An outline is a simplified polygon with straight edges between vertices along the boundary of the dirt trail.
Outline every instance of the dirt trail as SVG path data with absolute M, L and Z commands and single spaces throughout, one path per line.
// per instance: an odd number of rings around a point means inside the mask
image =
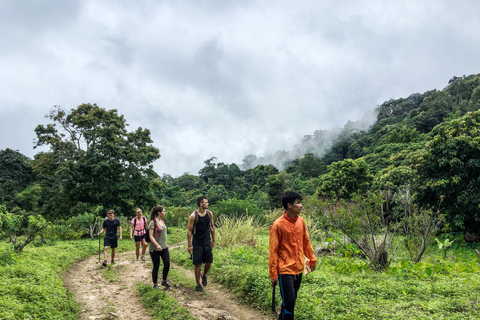
M 137 295 L 136 282 L 151 284 L 151 262 L 147 252 L 147 262 L 134 262 L 135 252 L 131 251 L 117 254 L 116 263 L 113 267 L 117 273 L 117 279 L 110 280 L 105 278 L 97 256 L 93 256 L 74 265 L 64 276 L 64 282 L 80 304 L 83 309 L 78 320 L 123 319 L 121 320 L 153 319 L 142 305 Z M 187 270 L 172 263 L 171 269 L 175 269 L 191 280 L 192 285 L 186 286 L 169 281 L 174 286 L 166 292 L 171 296 L 175 297 L 184 308 L 190 309 L 192 315 L 201 320 L 269 320 L 273 319 L 271 315 L 265 315 L 259 311 L 237 302 L 232 294 L 221 286 L 210 281 L 204 293 L 196 292 L 194 288 L 194 277 L 193 270 Z

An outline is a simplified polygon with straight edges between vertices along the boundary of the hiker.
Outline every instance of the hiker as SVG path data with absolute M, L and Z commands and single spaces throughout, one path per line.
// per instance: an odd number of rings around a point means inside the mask
M 270 228 L 269 253 L 269 269 L 272 287 L 279 284 L 282 301 L 281 312 L 278 318 L 285 320 L 294 319 L 294 311 L 297 295 L 302 279 L 302 273 L 304 269 L 305 256 L 309 259 L 311 271 L 315 269 L 317 260 L 314 255 L 313 249 L 306 228 L 305 220 L 299 216 L 303 207 L 301 203 L 302 199 L 301 195 L 293 191 L 289 191 L 284 194 L 282 198 L 282 202 L 285 209 L 282 216 L 275 221 Z
M 197 203 L 198 209 L 191 214 L 188 221 L 187 237 L 188 251 L 192 256 L 192 262 L 195 267 L 196 289 L 198 291 L 204 291 L 202 286 L 207 286 L 207 274 L 213 262 L 213 254 L 212 249 L 215 243 L 215 234 L 213 216 L 212 212 L 207 209 L 209 204 L 207 199 L 204 195 L 197 198 Z M 201 271 L 202 264 L 204 264 L 203 274 Z M 200 277 L 202 282 L 200 285 Z
M 107 262 L 108 250 L 110 246 L 112 250 L 111 257 L 111 264 L 116 263 L 114 262 L 115 254 L 115 249 L 118 245 L 117 240 L 117 228 L 120 234 L 119 239 L 122 240 L 122 228 L 120 222 L 117 218 L 114 218 L 114 210 L 110 209 L 107 213 L 107 218 L 104 220 L 101 231 L 96 235 L 99 236 L 106 230 L 106 233 L 104 239 L 104 262 L 101 264 L 105 267 L 107 266 Z
M 142 216 L 142 211 L 139 207 L 135 210 L 136 216 L 132 219 L 130 229 L 130 240 L 132 240 L 132 230 L 134 234 L 134 239 L 136 247 L 136 261 L 139 262 L 140 248 L 140 244 L 142 247 L 141 261 L 146 261 L 144 254 L 147 248 L 146 236 L 148 236 L 147 229 L 147 218 Z
M 170 288 L 171 286 L 167 281 L 167 277 L 170 267 L 170 260 L 169 251 L 167 245 L 167 228 L 163 219 L 165 215 L 165 209 L 161 206 L 156 206 L 151 209 L 150 220 L 148 227 L 150 240 L 149 251 L 153 265 L 152 274 L 153 287 L 157 289 L 159 288 L 158 283 L 158 275 L 160 264 L 160 257 L 163 262 L 162 280 L 161 285 Z

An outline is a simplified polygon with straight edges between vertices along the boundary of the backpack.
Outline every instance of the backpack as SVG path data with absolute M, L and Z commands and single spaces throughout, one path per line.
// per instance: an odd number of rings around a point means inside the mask
M 198 210 L 195 210 L 195 219 L 193 229 L 193 234 L 196 234 L 196 225 L 199 219 L 199 215 Z M 208 210 L 205 211 L 208 213 L 208 214 L 210 218 L 210 221 L 213 221 L 212 212 Z M 210 224 L 210 228 L 212 231 L 212 227 Z
M 145 217 L 142 217 L 144 222 L 144 230 L 146 231 L 145 236 L 145 240 L 148 244 L 150 242 L 149 231 L 148 233 L 147 225 L 147 221 Z M 135 217 L 134 224 L 134 231 L 136 227 L 136 222 L 137 220 Z

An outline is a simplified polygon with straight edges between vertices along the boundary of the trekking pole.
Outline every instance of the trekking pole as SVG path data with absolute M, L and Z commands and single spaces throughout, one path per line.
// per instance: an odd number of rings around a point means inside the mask
M 99 264 L 100 262 L 100 237 L 101 239 L 100 235 L 98 236 L 99 240 L 99 251 L 98 249 L 99 255 Z M 98 232 L 100 232 L 100 220 L 99 223 L 99 227 Z
M 276 309 L 275 292 L 276 283 L 273 285 L 272 294 L 271 310 L 273 314 L 277 315 Z

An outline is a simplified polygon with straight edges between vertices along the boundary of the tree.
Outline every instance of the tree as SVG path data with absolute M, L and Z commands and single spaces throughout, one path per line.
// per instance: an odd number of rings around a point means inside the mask
M 336 162 L 328 166 L 329 172 L 324 178 L 324 180 L 320 190 L 326 193 L 337 195 L 343 198 L 349 199 L 352 194 L 357 193 L 366 193 L 374 177 L 370 174 L 369 165 L 361 158 L 356 160 L 346 159 L 342 161 Z
M 426 150 L 417 168 L 421 182 L 417 190 L 419 203 L 430 204 L 431 207 L 436 207 L 440 198 L 444 196 L 443 206 L 447 221 L 454 230 L 477 231 L 480 224 L 480 129 L 480 111 L 469 113 L 461 118 L 455 119 L 448 123 L 436 127 L 432 132 L 434 136 L 433 140 L 427 143 Z
M 76 205 L 86 203 L 92 206 L 102 205 L 106 208 L 114 208 L 124 213 L 129 212 L 136 206 L 152 206 L 155 202 L 150 187 L 153 179 L 158 177 L 154 171 L 151 163 L 160 157 L 159 150 L 151 145 L 150 130 L 139 128 L 131 133 L 126 131 L 127 124 L 123 116 L 118 114 L 116 109 L 106 110 L 94 104 L 83 104 L 68 112 L 59 107 L 54 107 L 47 117 L 55 123 L 45 125 L 38 125 L 35 130 L 37 138 L 35 147 L 42 146 L 49 146 L 51 151 L 35 156 L 34 170 L 39 173 L 42 182 L 49 190 L 49 201 L 47 211 L 51 216 L 70 214 Z
M 31 159 L 16 151 L 15 151 L 8 148 L 0 151 L 0 203 L 6 204 L 8 208 L 12 208 L 15 204 L 14 202 L 15 196 L 26 188 L 33 181 L 34 177 L 33 171 L 30 164 Z

